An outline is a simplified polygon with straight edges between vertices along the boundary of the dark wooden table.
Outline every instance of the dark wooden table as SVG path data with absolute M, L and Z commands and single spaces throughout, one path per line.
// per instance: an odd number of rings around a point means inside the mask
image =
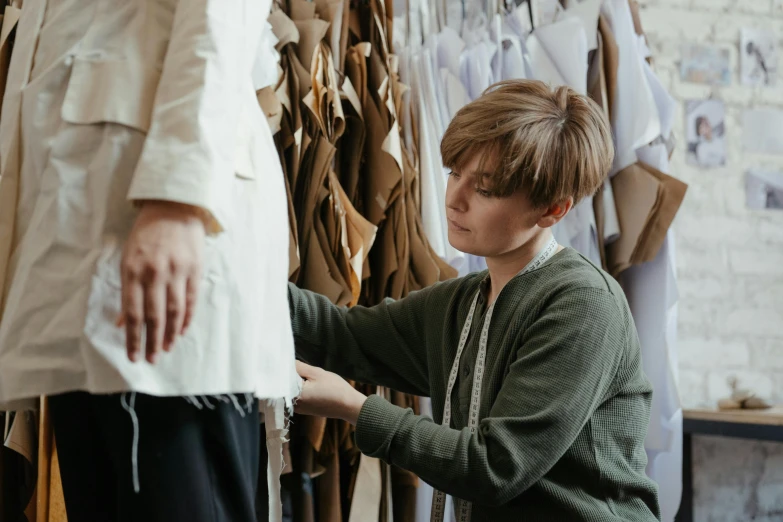
M 675 520 L 677 522 L 693 522 L 692 435 L 706 435 L 768 441 L 783 442 L 783 405 L 767 410 L 733 410 L 725 411 L 702 409 L 685 410 L 683 424 L 683 487 L 681 505 Z

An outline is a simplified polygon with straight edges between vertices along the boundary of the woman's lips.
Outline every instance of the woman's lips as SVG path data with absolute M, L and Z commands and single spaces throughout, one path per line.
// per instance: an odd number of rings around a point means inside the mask
M 448 223 L 450 228 L 458 232 L 468 232 L 469 230 L 461 226 L 456 222 L 454 220 L 450 219 L 447 218 Z

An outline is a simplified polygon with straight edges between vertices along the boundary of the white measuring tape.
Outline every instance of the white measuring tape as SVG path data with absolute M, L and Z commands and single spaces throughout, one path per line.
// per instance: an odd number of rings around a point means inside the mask
M 479 423 L 479 412 L 481 388 L 484 370 L 489 328 L 497 297 L 487 310 L 479 341 L 479 349 L 475 365 L 471 394 L 468 424 L 471 434 L 475 433 Z M 479 290 L 474 298 L 461 334 L 455 359 L 449 375 L 442 424 L 450 427 L 451 415 L 451 398 L 459 371 L 460 359 L 470 333 L 472 323 L 480 292 Z M 524 274 L 535 270 L 541 266 L 557 252 L 558 244 L 553 237 L 544 248 L 519 274 Z M 431 522 L 443 522 L 446 502 L 446 494 L 441 491 L 435 490 L 433 497 L 431 515 Z M 469 522 L 471 518 L 472 503 L 457 499 L 457 522 Z

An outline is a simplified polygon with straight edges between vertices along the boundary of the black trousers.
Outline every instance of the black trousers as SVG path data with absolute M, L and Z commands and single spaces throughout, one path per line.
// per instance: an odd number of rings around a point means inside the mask
M 93 395 L 79 392 L 50 397 L 50 407 L 61 472 L 68 522 L 255 522 L 256 489 L 258 481 L 260 428 L 257 400 L 247 402 L 240 395 L 241 413 L 235 403 L 209 399 L 211 409 L 204 404 L 201 410 L 181 397 L 163 398 L 135 394 L 134 412 L 138 420 L 138 439 L 137 464 L 139 492 L 135 492 L 133 455 L 134 427 L 131 414 L 122 404 L 123 395 Z M 123 394 L 127 406 L 130 394 Z

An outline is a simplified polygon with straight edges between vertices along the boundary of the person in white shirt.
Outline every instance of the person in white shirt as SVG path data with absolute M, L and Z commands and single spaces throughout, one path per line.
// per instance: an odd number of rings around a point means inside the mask
M 697 160 L 699 165 L 705 167 L 715 167 L 725 165 L 726 159 L 725 143 L 722 137 L 718 136 L 713 132 L 713 128 L 709 120 L 706 116 L 700 116 L 695 120 L 696 131 L 698 138 L 695 151 Z
M 268 437 L 279 446 L 283 431 L 281 409 L 299 393 L 290 323 L 287 311 L 288 227 L 284 182 L 271 134 L 256 98 L 251 74 L 271 0 L 168 0 L 25 0 L 18 26 L 0 125 L 0 409 L 31 408 L 40 395 L 49 395 L 69 521 L 255 521 L 255 487 L 258 479 L 259 399 L 265 408 Z

